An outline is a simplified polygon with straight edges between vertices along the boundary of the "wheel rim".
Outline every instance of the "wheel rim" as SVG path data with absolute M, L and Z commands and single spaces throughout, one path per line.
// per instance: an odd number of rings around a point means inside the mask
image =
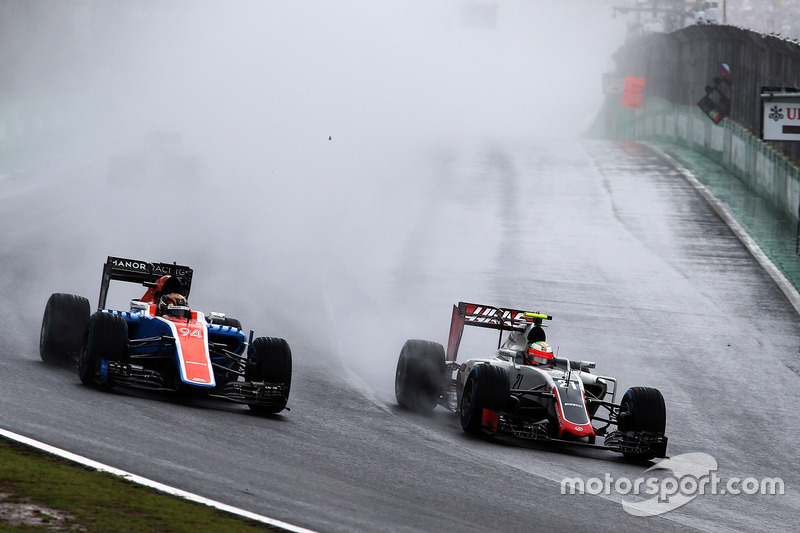
M 49 314 L 46 314 L 44 319 L 42 325 L 40 333 L 40 351 L 45 349 L 47 342 L 47 337 L 49 330 L 48 325 L 49 327 Z
M 88 370 L 86 362 L 87 356 L 87 347 L 83 346 L 79 354 L 79 370 L 81 378 L 85 378 L 89 369 Z
M 472 405 L 472 397 L 474 386 L 474 381 L 470 378 L 467 382 L 464 389 L 462 399 L 461 408 L 461 412 L 462 418 L 468 417 L 471 411 Z
M 396 372 L 395 383 L 395 390 L 396 396 L 400 395 L 404 387 L 405 375 L 405 357 L 401 356 L 399 360 Z

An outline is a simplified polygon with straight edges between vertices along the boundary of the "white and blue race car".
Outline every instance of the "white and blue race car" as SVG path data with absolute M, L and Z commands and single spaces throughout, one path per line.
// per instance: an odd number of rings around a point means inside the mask
M 191 268 L 173 263 L 152 263 L 109 256 L 103 270 L 98 310 L 91 314 L 88 299 L 73 294 L 57 293 L 51 295 L 45 307 L 40 337 L 40 356 L 45 362 L 58 364 L 77 363 L 80 380 L 87 385 L 103 388 L 118 386 L 179 392 L 183 394 L 218 397 L 245 404 L 259 414 L 274 414 L 286 409 L 291 383 L 292 360 L 290 347 L 284 339 L 269 337 L 253 338 L 253 330 L 246 337 L 239 320 L 220 313 L 205 314 L 189 308 L 187 300 L 190 291 L 193 273 Z M 106 309 L 107 294 L 111 280 L 140 283 L 147 288 L 142 298 L 132 300 L 128 311 Z

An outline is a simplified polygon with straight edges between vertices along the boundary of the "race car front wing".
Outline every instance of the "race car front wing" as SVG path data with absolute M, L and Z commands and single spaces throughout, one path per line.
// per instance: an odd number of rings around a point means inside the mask
M 253 404 L 268 407 L 285 405 L 288 394 L 288 386 L 284 384 L 260 382 L 233 381 L 226 384 L 220 394 L 209 394 L 213 397 L 221 397 L 239 403 Z
M 656 457 L 665 458 L 668 438 L 661 434 L 645 432 L 621 431 L 613 431 L 606 436 L 604 442 L 604 447 L 619 452 L 628 454 L 639 455 L 649 453 L 654 453 Z
M 269 407 L 284 405 L 288 396 L 288 385 L 279 383 L 254 382 L 242 381 L 232 381 L 227 383 L 217 392 L 210 392 L 209 397 L 222 398 L 239 403 L 252 404 Z M 172 391 L 173 389 L 165 386 L 162 376 L 156 371 L 139 365 L 111 362 L 103 360 L 100 366 L 99 377 L 102 382 L 111 385 L 117 385 L 152 390 Z
M 495 433 L 499 435 L 508 435 L 518 438 L 530 440 L 557 442 L 619 452 L 624 454 L 641 455 L 652 453 L 657 457 L 666 457 L 667 437 L 658 433 L 624 431 L 614 431 L 607 434 L 602 445 L 578 440 L 567 440 L 553 437 L 549 420 L 530 421 L 522 417 L 515 417 L 502 413 L 498 413 L 496 426 L 488 426 L 484 429 L 489 433 Z

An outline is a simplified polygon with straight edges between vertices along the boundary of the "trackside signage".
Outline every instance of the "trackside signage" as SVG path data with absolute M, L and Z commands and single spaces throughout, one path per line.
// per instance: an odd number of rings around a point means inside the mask
M 622 108 L 641 109 L 643 102 L 643 98 L 646 81 L 646 79 L 632 76 L 625 76 L 621 104 Z
M 762 110 L 762 139 L 777 141 L 800 141 L 800 93 L 795 89 L 782 89 L 763 92 L 761 96 Z
M 624 510 L 629 514 L 643 517 L 660 515 L 678 508 L 690 502 L 699 496 L 708 497 L 719 495 L 729 495 L 745 497 L 756 495 L 781 496 L 785 494 L 784 480 L 780 478 L 724 477 L 718 473 L 717 460 L 707 453 L 688 453 L 662 460 L 646 470 L 643 476 L 633 479 L 626 477 L 615 478 L 608 473 L 603 476 L 584 479 L 579 477 L 565 478 L 561 481 L 561 495 L 577 494 L 608 495 L 615 494 L 623 496 L 621 503 Z M 659 475 L 659 470 L 670 471 L 671 475 Z

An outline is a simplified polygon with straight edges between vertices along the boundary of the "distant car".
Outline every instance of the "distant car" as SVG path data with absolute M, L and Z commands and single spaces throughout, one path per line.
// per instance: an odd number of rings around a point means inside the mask
M 189 308 L 187 301 L 194 272 L 191 268 L 173 263 L 152 263 L 109 256 L 103 270 L 98 310 L 91 314 L 88 299 L 73 294 L 57 293 L 51 295 L 45 307 L 40 337 L 40 357 L 47 363 L 77 363 L 80 380 L 86 385 L 104 388 L 122 386 L 223 398 L 248 405 L 254 411 L 261 414 L 274 414 L 286 409 L 291 385 L 292 359 L 290 347 L 284 339 L 269 337 L 253 338 L 253 330 L 246 336 L 239 320 L 220 313 L 205 314 Z M 143 284 L 147 289 L 142 298 L 132 300 L 129 312 L 105 309 L 109 284 L 113 280 Z
M 400 406 L 417 411 L 429 411 L 440 405 L 459 415 L 462 430 L 472 434 L 505 435 L 524 439 L 565 442 L 621 452 L 628 459 L 643 460 L 666 456 L 666 408 L 662 394 L 655 388 L 632 387 L 616 402 L 617 380 L 591 373 L 596 364 L 588 361 L 573 361 L 555 355 L 548 344 L 542 324 L 553 317 L 539 313 L 461 302 L 453 308 L 447 353 L 440 343 L 416 339 L 406 341 L 399 356 L 395 381 L 396 398 Z M 455 362 L 465 325 L 499 330 L 498 348 L 486 358 L 471 358 L 461 363 Z M 603 436 L 602 446 L 596 439 Z M 503 342 L 504 331 L 509 334 Z

